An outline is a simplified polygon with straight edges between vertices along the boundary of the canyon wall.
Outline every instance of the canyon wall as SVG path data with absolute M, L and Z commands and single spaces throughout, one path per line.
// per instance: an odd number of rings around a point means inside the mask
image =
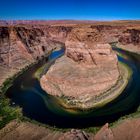
M 75 24 L 68 24 L 63 21 L 63 25 L 57 24 L 52 24 L 39 21 L 39 22 L 34 21 L 30 22 L 20 22 L 22 21 L 9 22 L 1 21 L 0 30 L 0 69 L 1 83 L 8 77 L 22 68 L 31 63 L 37 60 L 43 56 L 48 52 L 58 46 L 59 47 L 61 43 L 66 45 L 66 55 L 77 63 L 84 64 L 84 66 L 90 66 L 90 64 L 97 66 L 106 66 L 105 63 L 110 64 L 110 68 L 111 66 L 115 67 L 116 63 L 116 58 L 112 51 L 108 45 L 100 45 L 103 44 L 107 44 L 111 42 L 118 42 L 120 48 L 124 48 L 131 51 L 140 52 L 140 24 L 130 24 L 111 23 L 113 22 L 107 23 L 81 24 L 73 22 Z M 108 61 L 104 61 L 107 57 Z
M 40 57 L 44 55 L 48 52 L 56 47 L 57 47 L 58 44 L 62 44 L 58 40 L 65 39 L 66 35 L 61 29 L 55 29 L 53 30 L 49 28 L 45 27 L 39 27 L 41 28 L 26 26 L 28 27 L 0 27 L 0 64 L 3 65 L 13 68 L 18 68 L 18 66 L 23 65 L 26 63 L 39 59 Z M 56 40 L 52 38 L 57 38 Z
M 66 51 L 63 57 L 58 59 L 55 63 L 41 79 L 41 85 L 44 90 L 49 94 L 54 95 L 60 97 L 65 97 L 65 101 L 68 105 L 86 108 L 93 106 L 93 102 L 101 101 L 101 95 L 107 97 L 106 91 L 111 90 L 111 88 L 119 85 L 119 83 L 124 82 L 123 75 L 120 75 L 120 71 L 118 68 L 117 56 L 108 43 L 116 43 L 122 47 L 125 41 L 127 31 L 129 33 L 129 37 L 131 41 L 126 42 L 126 46 L 130 45 L 132 44 L 135 49 L 139 44 L 139 33 L 138 29 L 134 31 L 132 27 L 128 26 L 112 25 L 90 25 L 84 24 L 86 25 L 74 25 L 68 33 L 65 39 L 65 43 Z M 122 89 L 121 84 L 117 89 Z M 109 96 L 113 93 L 108 93 Z
M 0 26 L 0 65 L 2 65 L 7 66 L 12 68 L 17 67 L 24 64 L 37 59 L 43 55 L 56 45 L 59 42 L 66 43 L 66 47 L 67 46 L 71 44 L 71 48 L 73 46 L 86 44 L 86 42 L 91 42 L 87 44 L 89 45 L 87 46 L 93 46 L 94 44 L 101 43 L 119 42 L 120 46 L 125 48 L 130 47 L 135 50 L 135 47 L 139 52 L 140 44 L 140 24 L 135 24 L 132 22 L 133 24 L 129 23 L 128 25 L 121 22 L 121 24 L 115 22 L 113 25 L 113 22 L 108 23 L 104 23 L 86 24 L 75 24 L 80 22 L 74 22 L 74 25 L 68 24 L 67 24 L 63 21 L 64 26 L 56 25 L 50 25 L 51 22 L 35 21 L 30 22 L 29 20 L 26 24 L 26 21 L 13 21 L 15 22 L 0 21 L 1 25 Z M 90 48 L 85 48 L 86 51 Z M 68 55 L 70 56 L 71 55 L 68 51 Z M 73 59 L 77 59 L 78 58 L 73 58 Z M 74 41 L 76 38 L 76 42 Z M 123 22 L 126 23 L 128 22 Z M 81 44 L 79 43 L 82 42 Z
M 130 51 L 138 53 L 140 53 L 140 28 L 137 28 L 137 25 L 136 28 L 129 28 L 122 32 L 124 33 L 119 37 L 118 42 L 119 40 L 119 47 L 127 50 Z
M 89 23 L 83 24 L 79 23 L 69 24 L 63 22 L 63 25 L 57 24 L 48 24 L 40 21 L 38 22 L 33 21 L 31 22 L 12 22 L 8 23 L 3 21 L 0 27 L 0 58 L 1 84 L 4 80 L 6 75 L 8 77 L 22 68 L 31 63 L 39 59 L 48 53 L 48 52 L 56 47 L 60 47 L 60 44 L 65 44 L 66 50 L 66 56 L 78 64 L 83 67 L 99 67 L 106 70 L 110 69 L 114 70 L 109 74 L 112 74 L 112 79 L 108 79 L 110 83 L 117 80 L 118 76 L 117 67 L 117 58 L 108 43 L 114 42 L 118 42 L 119 47 L 134 51 L 139 51 L 140 45 L 139 37 L 140 31 L 139 24 L 130 24 L 108 23 L 97 23 L 93 24 Z M 117 73 L 113 77 L 113 72 Z M 106 73 L 104 76 L 107 77 Z M 93 77 L 98 80 L 98 78 Z M 61 81 L 64 82 L 62 78 Z
M 1 71 L 0 78 L 1 76 L 0 85 L 4 80 L 4 79 L 9 77 L 11 76 L 18 71 L 31 63 L 39 59 L 45 55 L 52 50 L 58 47 L 60 48 L 62 46 L 65 39 L 67 35 L 68 29 L 64 27 L 58 27 L 52 28 L 48 26 L 40 26 L 36 25 L 34 26 L 28 25 L 24 26 L 1 26 L 0 29 L 0 73 Z

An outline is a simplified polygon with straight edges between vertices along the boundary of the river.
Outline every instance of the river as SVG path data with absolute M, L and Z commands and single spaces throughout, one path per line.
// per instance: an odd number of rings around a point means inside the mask
M 87 127 L 100 126 L 106 123 L 107 122 L 113 122 L 125 115 L 135 112 L 138 107 L 139 107 L 140 103 L 140 85 L 139 87 L 140 79 L 140 55 L 139 55 L 125 51 L 120 49 L 116 49 L 116 51 L 118 51 L 127 57 L 124 57 L 118 56 L 118 60 L 126 64 L 131 68 L 133 72 L 132 77 L 122 94 L 119 95 L 116 99 L 104 106 L 103 107 L 88 111 L 69 110 L 66 109 L 60 106 L 60 105 L 56 99 L 48 94 L 42 90 L 40 84 L 38 80 L 35 76 L 35 72 L 43 65 L 47 63 L 49 65 L 53 63 L 57 58 L 64 54 L 64 50 L 62 48 L 61 50 L 52 52 L 49 56 L 47 60 L 45 59 L 44 59 L 37 64 L 31 67 L 22 74 L 15 79 L 12 86 L 7 90 L 6 95 L 7 97 L 11 99 L 11 104 L 14 108 L 14 106 L 18 106 L 22 107 L 23 115 L 33 120 L 35 120 L 41 123 L 62 128 L 83 128 Z

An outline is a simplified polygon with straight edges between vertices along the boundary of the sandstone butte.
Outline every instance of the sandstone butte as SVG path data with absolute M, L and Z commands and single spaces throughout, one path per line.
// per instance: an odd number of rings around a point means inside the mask
M 110 50 L 110 54 L 114 56 L 113 65 L 117 72 L 117 68 L 115 60 L 115 55 L 112 51 L 107 44 L 111 42 L 117 42 L 117 46 L 124 49 L 134 52 L 140 53 L 140 21 L 125 21 L 103 22 L 96 22 L 74 21 L 51 21 L 47 22 L 39 21 L 19 21 L 15 22 L 0 21 L 0 86 L 8 78 L 12 76 L 26 66 L 32 63 L 48 53 L 51 50 L 57 47 L 60 48 L 65 42 L 65 46 L 69 49 L 66 52 L 65 56 L 57 60 L 61 62 L 66 56 L 68 62 L 70 62 L 75 65 L 82 70 L 82 65 L 87 69 L 94 68 L 99 66 L 97 58 L 95 62 L 98 64 L 93 63 L 87 54 L 81 57 L 77 61 L 77 55 L 73 55 L 72 51 L 73 51 L 72 46 L 79 42 L 81 44 L 89 47 L 88 49 L 96 48 L 103 44 L 106 44 L 106 50 Z M 7 126 L 0 130 L 0 137 L 2 140 L 9 139 L 13 138 L 14 140 L 18 139 L 26 139 L 24 138 L 32 139 L 45 138 L 53 140 L 56 139 L 69 139 L 73 138 L 77 139 L 77 137 L 82 140 L 86 139 L 93 139 L 100 140 L 104 139 L 113 140 L 125 140 L 129 139 L 138 140 L 140 139 L 139 131 L 140 129 L 139 125 L 140 121 L 139 118 L 124 121 L 113 128 L 109 128 L 107 124 L 94 136 L 90 136 L 84 132 L 78 130 L 72 130 L 64 134 L 53 130 L 53 132 L 46 128 L 33 124 L 26 122 L 10 122 Z M 73 32 L 77 32 L 75 31 L 79 29 L 80 37 L 76 38 L 79 34 L 74 35 Z M 75 50 L 77 53 L 77 44 Z M 72 34 L 73 39 L 72 39 L 70 34 Z M 81 35 L 82 30 L 84 30 L 82 34 Z M 84 51 L 87 52 L 87 49 Z M 79 41 L 76 39 L 80 39 Z M 88 58 L 88 60 L 84 58 Z
M 49 94 L 61 98 L 62 105 L 68 108 L 73 107 L 82 109 L 88 109 L 93 107 L 97 107 L 98 103 L 104 102 L 110 98 L 114 99 L 113 96 L 120 93 L 120 91 L 114 91 L 117 93 L 113 93 L 111 90 L 116 86 L 116 90 L 124 88 L 124 82 L 126 82 L 122 77 L 120 70 L 118 66 L 118 62 L 116 53 L 112 50 L 111 45 L 107 44 L 96 43 L 96 42 L 92 40 L 90 33 L 94 30 L 91 28 L 75 28 L 69 33 L 65 42 L 66 52 L 65 50 L 65 55 L 58 59 L 50 68 L 44 76 L 40 80 L 42 88 Z

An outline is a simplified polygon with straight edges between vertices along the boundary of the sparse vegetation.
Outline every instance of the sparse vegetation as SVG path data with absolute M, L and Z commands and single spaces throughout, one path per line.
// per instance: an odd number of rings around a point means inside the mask
M 0 129 L 4 127 L 7 123 L 11 122 L 10 121 L 15 119 L 23 121 L 28 121 L 36 124 L 41 125 L 54 130 L 60 130 L 62 131 L 62 129 L 54 127 L 56 126 L 52 127 L 50 126 L 45 124 L 45 125 L 38 122 L 30 119 L 23 116 L 22 111 L 22 109 L 18 106 L 16 106 L 12 107 L 10 103 L 10 99 L 6 98 L 5 94 L 8 89 L 9 88 L 11 87 L 14 81 L 14 79 L 15 79 L 24 72 L 32 66 L 38 63 L 41 59 L 39 59 L 39 60 L 32 63 L 28 65 L 27 65 L 18 72 L 11 77 L 7 78 L 4 83 L 0 86 Z M 44 68 L 44 66 L 42 70 L 42 66 L 41 69 L 39 73 L 40 74 Z M 48 57 L 48 55 L 52 52 L 50 52 L 44 57 Z M 43 56 L 42 59 L 44 59 Z
M 23 119 L 22 113 L 22 109 L 21 108 L 16 106 L 16 107 L 14 106 L 13 108 L 10 104 L 10 100 L 5 97 L 5 94 L 9 87 L 12 86 L 14 79 L 15 79 L 25 71 L 32 66 L 40 61 L 39 59 L 37 62 L 34 62 L 26 66 L 14 75 L 11 77 L 10 77 L 7 79 L 5 81 L 0 87 L 0 128 L 4 127 L 4 126 L 12 120 L 15 119 Z
M 1 97 L 0 98 L 0 128 L 4 127 L 4 126 L 12 120 L 15 119 L 20 119 L 22 117 L 22 113 L 21 108 L 17 107 L 11 107 L 8 99 L 7 99 L 3 96 Z
M 88 127 L 90 128 L 81 129 L 84 130 L 85 132 L 92 133 L 96 134 L 101 128 L 102 127 Z

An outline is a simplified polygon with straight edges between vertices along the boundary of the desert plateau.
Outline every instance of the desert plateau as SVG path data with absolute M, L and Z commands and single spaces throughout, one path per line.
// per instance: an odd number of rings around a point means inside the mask
M 60 140 L 67 139 L 74 140 L 78 139 L 85 140 L 89 139 L 102 140 L 102 139 L 111 140 L 129 139 L 138 140 L 140 137 L 138 130 L 140 130 L 139 109 L 139 91 L 140 69 L 139 65 L 140 39 L 140 21 L 117 21 L 107 22 L 63 21 L 19 21 L 15 22 L 1 21 L 0 24 L 0 75 L 1 93 L 0 136 L 2 140 L 17 139 L 43 139 Z M 127 135 L 128 131 L 132 132 Z

